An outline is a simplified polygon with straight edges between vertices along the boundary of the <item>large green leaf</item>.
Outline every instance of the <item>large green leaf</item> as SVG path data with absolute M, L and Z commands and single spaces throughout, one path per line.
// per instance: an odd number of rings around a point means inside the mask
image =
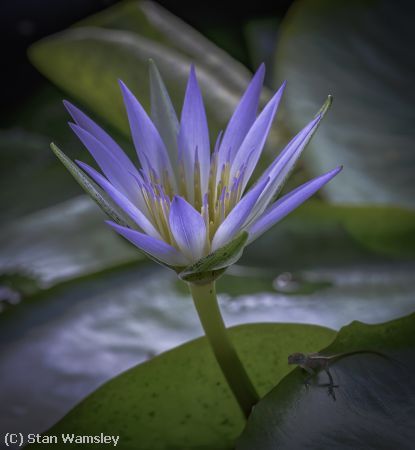
M 3 187 L 0 192 L 0 202 L 2 206 L 0 213 L 0 218 L 3 223 L 53 205 L 73 197 L 82 192 L 51 151 L 49 146 L 53 137 L 64 145 L 65 152 L 72 160 L 81 159 L 88 163 L 92 163 L 92 157 L 82 146 L 77 138 L 67 124 L 68 115 L 62 104 L 62 92 L 51 85 L 47 84 L 41 88 L 20 108 L 8 116 L 7 128 L 0 129 L 0 175 Z M 118 134 L 116 138 L 124 148 L 129 149 L 122 137 Z
M 243 90 L 250 75 L 249 71 L 240 63 L 178 17 L 175 16 L 156 2 L 148 1 L 130 1 L 126 0 L 119 3 L 78 23 L 78 27 L 95 27 L 130 31 L 160 43 L 168 49 L 177 50 L 188 57 L 198 65 L 205 67 L 217 74 L 222 81 L 231 90 Z
M 148 111 L 150 104 L 148 73 L 148 60 L 153 59 L 161 72 L 177 112 L 180 111 L 190 64 L 195 62 L 207 111 L 212 138 L 216 139 L 217 132 L 224 128 L 250 78 L 249 71 L 189 26 L 158 5 L 150 2 L 125 2 L 82 22 L 76 27 L 47 38 L 30 47 L 29 56 L 36 67 L 51 80 L 126 134 L 128 127 L 117 80 L 122 79 L 134 92 Z M 273 131 L 271 139 L 274 149 L 279 137 Z M 264 90 L 264 99 L 269 96 Z
M 99 434 L 103 431 L 121 437 L 117 449 L 196 449 L 223 450 L 233 448 L 235 438 L 240 434 L 244 425 L 243 416 L 227 385 L 205 338 L 200 338 L 161 355 L 124 373 L 104 385 L 82 402 L 46 434 L 53 435 L 72 433 L 84 435 Z M 329 329 L 307 325 L 274 324 L 252 324 L 233 328 L 229 331 L 240 355 L 259 392 L 262 396 L 289 371 L 285 360 L 287 354 L 303 346 L 309 350 L 325 345 L 333 339 L 335 333 Z M 56 448 L 72 448 L 66 444 Z M 88 448 L 87 444 L 76 448 Z
M 329 93 L 334 95 L 335 104 L 305 155 L 307 165 L 316 175 L 339 164 L 344 164 L 344 171 L 325 189 L 331 200 L 338 202 L 369 203 L 387 203 L 415 207 L 415 185 L 413 181 L 415 168 L 414 133 L 415 110 L 413 106 L 415 101 L 413 82 L 415 71 L 414 59 L 410 57 L 408 51 L 415 40 L 415 29 L 413 25 L 413 4 L 408 0 L 391 1 L 383 0 L 343 0 L 339 1 L 321 0 L 313 1 L 297 0 L 292 6 L 281 27 L 275 62 L 276 86 L 283 78 L 289 81 L 286 99 L 288 121 L 294 130 L 306 122 L 322 99 Z
M 0 238 L 0 245 L 2 249 L 0 256 L 0 272 L 12 270 L 23 273 L 28 272 L 38 279 L 40 285 L 49 286 L 65 279 L 69 279 L 100 271 L 109 267 L 113 267 L 144 258 L 142 254 L 134 247 L 118 237 L 104 222 L 105 217 L 90 199 L 85 196 L 80 196 L 70 200 L 15 220 L 1 227 Z M 71 176 L 61 173 L 60 177 L 67 176 Z M 25 187 L 30 191 L 30 186 Z
M 341 330 L 333 343 L 321 353 L 329 355 L 358 350 L 377 350 L 384 355 L 365 353 L 347 356 L 333 363 L 330 369 L 337 385 L 334 398 L 327 393 L 327 376 L 324 372 L 318 375 L 308 390 L 303 383 L 305 376 L 299 368 L 289 375 L 257 404 L 237 447 L 238 450 L 250 450 L 254 449 L 269 450 L 279 449 L 294 450 L 305 448 L 312 450 L 347 449 L 355 448 L 370 449 L 412 449 L 415 436 L 413 421 L 415 410 L 415 385 L 412 380 L 415 367 L 415 314 L 404 318 L 378 325 L 371 325 L 355 322 Z
M 64 200 L 79 193 L 78 186 L 68 177 L 64 177 L 60 164 L 53 155 L 49 148 L 49 138 L 42 134 L 19 128 L 0 130 L 0 153 L 1 157 L 0 174 L 3 186 L 0 192 L 0 201 L 1 205 L 0 218 L 2 223 L 19 216 L 33 212 L 39 209 Z

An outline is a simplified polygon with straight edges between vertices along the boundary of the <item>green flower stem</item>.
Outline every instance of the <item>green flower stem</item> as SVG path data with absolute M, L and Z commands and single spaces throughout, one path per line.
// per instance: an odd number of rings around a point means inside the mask
M 239 358 L 235 349 L 229 337 L 218 305 L 215 286 L 215 282 L 213 281 L 206 284 L 199 284 L 189 283 L 195 306 L 204 330 L 215 356 L 228 383 L 245 416 L 248 417 L 254 405 L 259 401 L 259 397 Z

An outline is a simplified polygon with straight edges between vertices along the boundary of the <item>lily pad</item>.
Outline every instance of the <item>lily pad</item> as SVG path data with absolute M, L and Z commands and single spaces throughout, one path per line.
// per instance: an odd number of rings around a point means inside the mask
M 105 216 L 87 196 L 79 196 L 70 200 L 15 220 L 1 227 L 0 240 L 2 251 L 0 258 L 0 271 L 28 272 L 37 279 L 40 286 L 46 287 L 64 280 L 78 277 L 129 262 L 145 258 L 135 248 L 116 235 L 104 224 Z
M 181 19 L 168 11 L 158 3 L 150 1 L 127 1 L 120 2 L 113 6 L 78 23 L 75 27 L 95 27 L 130 31 L 142 35 L 167 47 L 179 51 L 193 60 L 196 65 L 205 67 L 217 74 L 222 81 L 232 90 L 236 88 L 244 89 L 247 81 L 250 77 L 250 72 L 239 62 Z
M 153 59 L 161 72 L 177 112 L 181 109 L 182 101 L 191 63 L 195 63 L 208 115 L 212 139 L 216 139 L 217 133 L 225 126 L 250 79 L 249 71 L 196 31 L 160 6 L 150 2 L 125 2 L 82 22 L 78 26 L 42 40 L 30 48 L 29 55 L 35 66 L 48 78 L 127 135 L 128 125 L 117 80 L 121 79 L 133 90 L 147 111 L 151 105 L 148 84 L 148 60 Z
M 227 385 L 214 358 L 206 338 L 200 338 L 154 358 L 122 374 L 104 385 L 82 402 L 46 434 L 55 435 L 70 433 L 86 435 L 99 434 L 105 429 L 111 434 L 121 436 L 117 448 L 124 449 L 142 448 L 147 450 L 156 449 L 231 449 L 244 424 L 243 416 Z M 335 333 L 329 329 L 307 325 L 277 324 L 253 324 L 230 328 L 229 333 L 259 393 L 263 395 L 290 370 L 285 361 L 286 354 L 297 349 L 300 344 L 309 349 L 322 346 L 331 341 Z M 72 448 L 66 444 L 55 448 Z M 76 448 L 88 448 L 87 444 Z
M 60 165 L 49 149 L 49 137 L 17 127 L 0 131 L 0 151 L 2 162 L 0 169 L 0 175 L 4 186 L 0 193 L 0 201 L 2 205 L 0 216 L 2 222 L 33 212 L 39 209 L 64 200 L 75 195 L 79 190 L 69 177 L 63 177 Z
M 413 208 L 415 204 L 415 186 L 413 179 L 415 164 L 414 142 L 415 138 L 413 123 L 415 119 L 413 79 L 415 72 L 414 58 L 408 57 L 408 50 L 415 39 L 415 29 L 413 25 L 413 4 L 408 0 L 393 2 L 387 0 L 341 1 L 320 0 L 314 1 L 297 0 L 292 5 L 281 26 L 275 61 L 276 85 L 283 79 L 289 80 L 286 103 L 287 107 L 287 120 L 292 129 L 296 129 L 307 120 L 328 93 L 334 94 L 335 102 L 331 112 L 315 137 L 304 157 L 308 168 L 317 175 L 341 163 L 346 169 L 326 189 L 329 198 L 336 202 L 370 203 L 400 205 Z
M 290 450 L 305 448 L 312 450 L 363 448 L 390 449 L 412 449 L 415 436 L 413 420 L 415 412 L 415 386 L 413 382 L 413 373 L 415 369 L 415 314 L 379 325 L 368 325 L 357 321 L 340 330 L 334 342 L 320 353 L 330 355 L 353 351 L 368 351 L 364 353 L 350 355 L 333 362 L 330 369 L 336 385 L 333 395 L 328 395 L 327 376 L 324 372 L 317 375 L 309 388 L 304 387 L 305 375 L 300 368 L 296 369 L 259 402 L 248 420 L 248 424 L 237 445 L 237 450 L 254 449 L 269 450 L 279 448 Z

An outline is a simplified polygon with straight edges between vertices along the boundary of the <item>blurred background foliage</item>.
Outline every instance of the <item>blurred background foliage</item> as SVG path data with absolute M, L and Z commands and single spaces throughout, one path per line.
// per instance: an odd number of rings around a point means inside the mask
M 245 7 L 224 8 L 222 2 L 67 1 L 19 1 L 2 3 L 1 23 L 10 58 L 4 70 L 0 136 L 1 222 L 0 245 L 0 367 L 1 379 L 0 431 L 42 431 L 100 383 L 142 360 L 201 334 L 188 294 L 170 273 L 144 260 L 138 252 L 105 227 L 102 215 L 48 149 L 50 141 L 56 142 L 69 156 L 91 162 L 89 156 L 69 130 L 61 98 L 69 98 L 93 116 L 133 155 L 125 114 L 116 80 L 121 77 L 148 108 L 147 58 L 155 59 L 179 113 L 190 61 L 196 63 L 213 137 L 224 127 L 253 70 L 264 60 L 268 68 L 263 103 L 285 78 L 289 86 L 266 148 L 262 166 L 313 116 L 330 92 L 336 101 L 289 182 L 289 188 L 322 171 L 344 163 L 344 170 L 320 195 L 297 211 L 247 250 L 243 260 L 220 281 L 221 301 L 227 323 L 268 321 L 313 323 L 337 329 L 355 318 L 372 323 L 387 320 L 414 311 L 415 210 L 414 91 L 410 86 L 415 70 L 408 50 L 414 38 L 409 1 L 305 1 L 253 2 Z

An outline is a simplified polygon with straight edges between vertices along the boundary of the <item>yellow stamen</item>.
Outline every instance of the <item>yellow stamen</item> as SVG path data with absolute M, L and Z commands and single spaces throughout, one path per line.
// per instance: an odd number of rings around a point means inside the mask
M 201 210 L 202 202 L 201 182 L 200 165 L 198 157 L 198 153 L 196 150 L 196 156 L 194 166 L 194 205 L 195 209 L 199 211 Z

